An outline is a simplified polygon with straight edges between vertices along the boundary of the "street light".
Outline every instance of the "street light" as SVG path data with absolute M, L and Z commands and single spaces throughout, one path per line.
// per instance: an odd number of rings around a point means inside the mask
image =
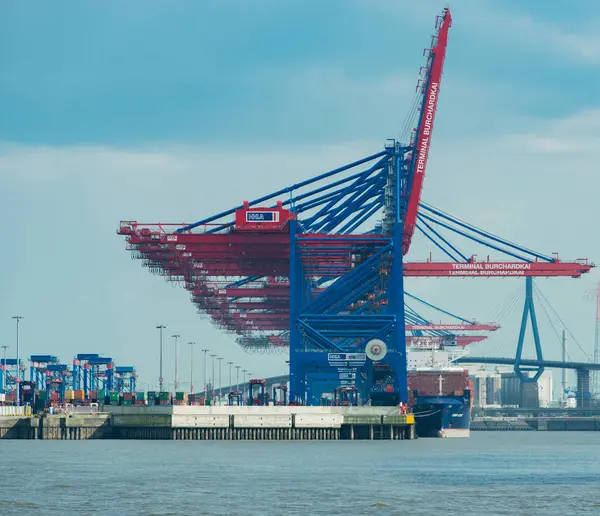
M 193 377 L 193 348 L 195 344 L 195 342 L 187 342 L 190 347 L 190 394 L 194 394 Z
M 177 348 L 178 340 L 181 336 L 179 334 L 175 334 L 171 336 L 174 340 L 175 346 L 175 367 L 174 388 L 174 392 L 177 392 L 178 386 L 178 359 Z
M 205 400 L 206 402 L 207 390 L 207 354 L 209 350 L 207 349 L 203 349 L 202 351 L 204 354 L 204 390 Z
M 167 327 L 163 325 L 156 326 L 156 328 L 159 329 L 160 337 L 160 351 L 159 372 L 159 391 L 163 393 L 163 330 Z
M 218 357 L 219 363 L 219 398 L 221 398 L 222 394 L 222 363 L 223 357 Z
M 20 320 L 24 318 L 23 316 L 14 316 L 11 318 L 16 320 L 16 366 L 17 370 L 16 387 L 16 405 L 20 407 L 20 386 L 21 374 L 20 370 L 19 349 L 19 326 Z
M 245 369 L 242 370 L 243 374 L 243 378 L 242 391 L 242 400 L 244 400 L 244 393 L 247 392 L 246 385 L 246 376 L 247 370 Z
M 210 356 L 212 359 L 212 367 L 211 386 L 211 392 L 214 393 L 215 391 L 214 381 L 215 377 L 215 360 L 214 360 L 217 355 L 215 354 L 211 354 Z
M 3 355 L 4 359 L 3 363 L 2 368 L 0 368 L 2 371 L 6 371 L 7 351 L 8 345 L 4 345 L 0 347 L 3 349 Z M 2 391 L 6 390 L 7 381 L 6 376 L 6 372 L 2 372 L 2 383 L 1 387 Z
M 231 360 L 229 363 L 228 361 L 229 369 L 229 392 L 233 391 L 232 390 L 232 367 L 233 363 Z
M 236 365 L 236 391 L 239 391 L 239 371 L 241 367 L 242 366 Z

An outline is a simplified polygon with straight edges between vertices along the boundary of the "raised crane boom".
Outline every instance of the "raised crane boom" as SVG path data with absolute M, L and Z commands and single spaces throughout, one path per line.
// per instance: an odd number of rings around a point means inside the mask
M 408 252 L 416 226 L 417 216 L 427 162 L 438 99 L 448 38 L 448 32 L 451 25 L 452 19 L 449 9 L 445 8 L 443 14 L 436 19 L 436 32 L 433 37 L 432 47 L 429 51 L 423 85 L 424 92 L 417 129 L 417 136 L 410 166 L 409 181 L 410 188 L 405 217 L 402 248 L 403 254 Z

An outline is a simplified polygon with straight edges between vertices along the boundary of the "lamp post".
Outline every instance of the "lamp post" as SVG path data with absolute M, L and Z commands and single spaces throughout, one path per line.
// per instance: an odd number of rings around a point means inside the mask
M 233 363 L 231 360 L 229 363 L 228 361 L 229 369 L 229 392 L 233 391 L 232 390 L 232 369 Z
M 190 347 L 190 394 L 194 394 L 193 377 L 193 348 L 195 344 L 195 342 L 187 342 Z
M 221 400 L 222 394 L 222 365 L 223 357 L 218 357 L 219 363 L 219 397 Z
M 241 367 L 242 366 L 236 365 L 236 391 L 239 391 L 239 371 Z
M 159 329 L 160 339 L 160 349 L 159 370 L 159 391 L 163 393 L 163 330 L 167 327 L 163 325 L 156 326 L 156 328 Z
M 246 376 L 247 370 L 245 369 L 242 370 L 243 375 L 242 394 L 242 398 L 244 401 L 244 395 L 245 395 L 247 391 L 246 386 Z M 246 398 L 247 400 L 247 397 Z
M 215 391 L 214 381 L 215 379 L 215 357 L 218 355 L 214 354 L 209 355 L 212 359 L 212 366 L 211 385 L 211 393 L 214 393 Z
M 207 354 L 209 350 L 207 349 L 201 349 L 204 354 L 204 392 L 205 400 L 206 402 L 207 392 Z
M 171 336 L 174 340 L 175 352 L 175 366 L 174 387 L 174 392 L 177 392 L 178 388 L 178 356 L 177 349 L 178 339 L 180 338 L 180 334 L 175 334 Z
M 20 407 L 20 385 L 21 375 L 20 371 L 19 348 L 19 325 L 20 321 L 25 317 L 21 316 L 14 316 L 11 318 L 16 320 L 16 366 L 17 370 L 16 387 L 16 405 Z

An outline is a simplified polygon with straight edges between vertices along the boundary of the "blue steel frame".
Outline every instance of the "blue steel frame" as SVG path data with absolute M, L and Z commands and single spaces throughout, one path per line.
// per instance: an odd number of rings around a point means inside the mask
M 135 393 L 136 389 L 136 372 L 135 367 L 131 366 L 118 366 L 115 368 L 114 381 L 114 391 L 121 393 Z
M 353 191 L 342 207 L 335 206 L 337 201 L 348 194 L 348 189 L 326 197 L 327 204 L 318 212 L 302 222 L 290 220 L 290 231 L 290 402 L 302 404 L 319 405 L 321 391 L 313 390 L 311 384 L 322 381 L 322 389 L 333 390 L 339 386 L 342 373 L 336 376 L 336 370 L 331 364 L 336 362 L 335 357 L 348 357 L 348 352 L 362 355 L 368 342 L 374 338 L 384 339 L 389 352 L 379 364 L 390 367 L 392 373 L 393 389 L 381 403 L 391 405 L 408 401 L 404 300 L 402 241 L 403 223 L 401 215 L 404 211 L 407 185 L 405 155 L 410 149 L 394 143 L 387 147 L 386 155 L 365 173 L 356 174 L 357 179 L 351 186 L 362 185 L 361 190 Z M 332 232 L 338 228 L 338 234 L 354 231 L 376 211 L 385 206 L 387 235 L 372 238 L 368 258 L 343 276 L 337 279 L 315 298 L 310 295 L 310 279 L 307 275 L 303 261 L 304 244 L 328 239 L 305 237 L 308 232 Z M 387 302 L 378 313 L 348 313 L 347 306 L 363 298 L 384 280 Z M 362 381 L 358 386 L 363 403 L 377 394 L 373 390 L 372 362 L 366 356 L 356 362 L 347 364 Z M 300 205 L 297 197 L 292 204 L 300 213 L 306 206 L 315 207 L 315 201 Z M 376 168 L 381 168 L 381 172 L 373 176 L 370 183 L 364 182 Z M 388 268 L 390 274 L 382 275 Z M 345 219 L 354 216 L 349 222 Z
M 20 368 L 17 368 L 17 362 L 16 358 L 6 358 L 6 363 L 4 358 L 0 358 L 0 363 L 3 367 L 0 370 L 0 390 L 4 385 L 4 391 L 0 391 L 1 392 L 7 392 L 16 388 L 16 382 L 17 375 L 18 373 L 22 382 L 25 378 L 25 371 L 23 367 L 23 361 L 19 359 Z
M 78 354 L 73 361 L 72 380 L 74 389 L 83 390 L 86 397 L 88 396 L 90 390 L 105 389 L 108 393 L 114 390 L 114 370 L 113 359 L 109 357 L 102 357 L 98 354 Z M 104 372 L 105 379 L 100 380 L 97 375 L 100 371 Z

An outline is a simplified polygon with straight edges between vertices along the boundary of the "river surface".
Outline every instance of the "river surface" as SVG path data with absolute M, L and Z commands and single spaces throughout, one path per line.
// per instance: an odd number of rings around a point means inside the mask
M 437 516 L 460 515 L 484 516 L 501 515 L 600 515 L 600 433 L 558 432 L 473 432 L 470 439 L 421 439 L 414 441 L 265 442 L 187 441 L 0 441 L 0 516 L 45 515 L 146 515 L 150 516 L 177 515 L 432 515 Z

